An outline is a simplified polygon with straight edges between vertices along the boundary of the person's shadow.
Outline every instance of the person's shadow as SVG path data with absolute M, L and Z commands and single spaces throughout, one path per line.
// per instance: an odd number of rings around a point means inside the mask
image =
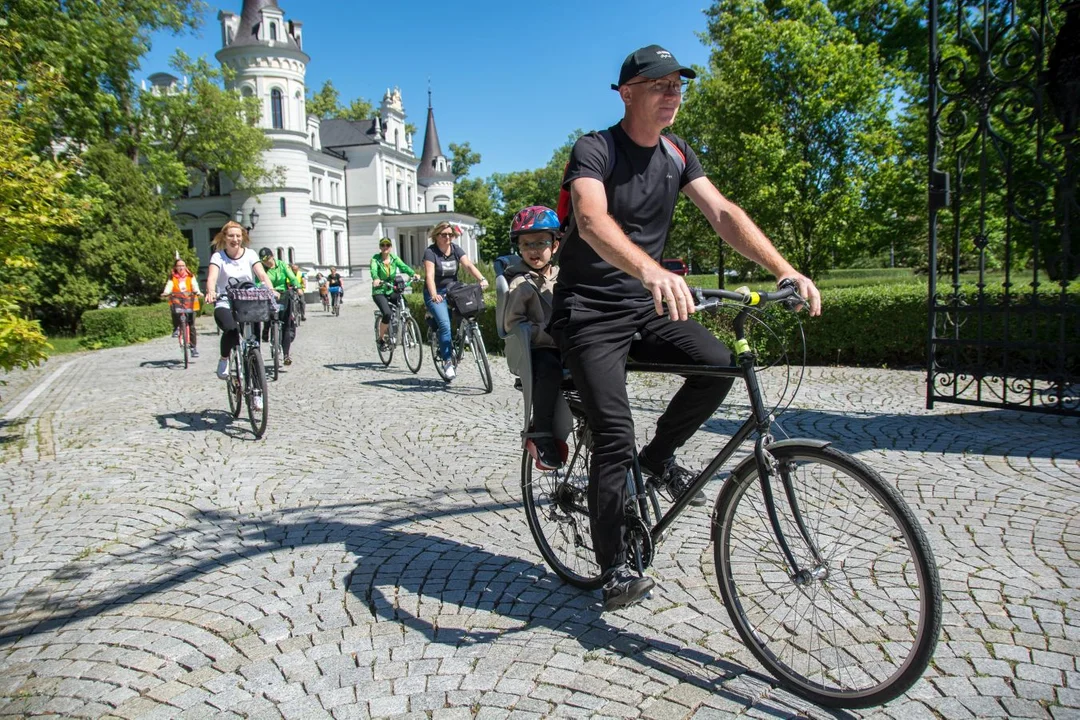
M 139 366 L 141 367 L 165 369 L 183 369 L 183 359 L 165 359 L 163 360 L 149 360 L 141 362 Z
M 355 601 L 344 603 L 354 617 L 365 608 L 374 622 L 394 622 L 422 634 L 429 642 L 456 647 L 487 644 L 539 629 L 571 638 L 587 651 L 608 651 L 659 671 L 676 680 L 777 717 L 793 717 L 806 702 L 780 691 L 772 678 L 710 652 L 621 629 L 602 618 L 597 596 L 565 584 L 540 564 L 421 531 L 431 521 L 507 509 L 498 503 L 451 506 L 435 512 L 418 512 L 416 501 L 392 501 L 287 510 L 259 517 L 209 510 L 195 511 L 191 525 L 157 534 L 143 546 L 96 560 L 93 553 L 65 564 L 51 578 L 66 585 L 75 582 L 111 589 L 94 594 L 92 603 L 79 602 L 85 596 L 74 592 L 61 601 L 46 582 L 23 596 L 11 593 L 0 599 L 0 649 L 37 634 L 55 631 L 192 582 L 234 565 L 308 546 L 341 545 L 356 558 L 356 568 L 346 577 L 344 588 Z M 420 610 L 429 603 L 438 608 L 455 606 L 475 611 L 432 620 Z M 233 592 L 245 592 L 241 578 L 251 576 L 251 593 L 259 592 L 261 574 L 255 572 L 230 575 Z M 440 497 L 424 498 L 424 508 L 440 507 Z

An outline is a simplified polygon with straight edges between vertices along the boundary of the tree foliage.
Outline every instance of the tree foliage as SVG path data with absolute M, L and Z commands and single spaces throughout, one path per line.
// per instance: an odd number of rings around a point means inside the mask
M 480 163 L 481 159 L 481 155 L 477 152 L 473 151 L 468 141 L 460 144 L 454 143 L 449 143 L 450 157 L 450 172 L 458 178 L 463 178 L 468 175 L 472 167 Z
M 781 3 L 755 0 L 719 0 L 707 12 L 709 20 L 707 37 L 713 48 L 708 69 L 692 87 L 675 129 L 699 149 L 707 173 L 724 193 L 740 204 L 800 271 L 814 276 L 827 267 L 841 250 L 853 251 L 876 243 L 868 217 L 874 210 L 867 199 L 879 174 L 900 151 L 888 115 L 888 96 L 897 84 L 874 48 L 860 45 L 852 33 L 839 25 L 821 0 L 785 0 Z
M 308 96 L 306 100 L 306 108 L 307 112 L 321 119 L 336 118 L 340 103 L 340 93 L 330 80 L 326 80 L 320 89 L 312 95 Z
M 256 124 L 259 117 L 259 100 L 253 97 L 243 98 L 238 91 L 225 88 L 228 69 L 218 70 L 201 57 L 194 61 L 179 51 L 172 61 L 172 67 L 187 80 L 187 84 L 174 92 L 140 92 L 136 137 L 137 146 L 148 163 L 153 178 L 166 195 L 174 197 L 198 180 L 205 190 L 207 176 L 214 171 L 228 177 L 236 187 L 253 192 L 283 182 L 282 168 L 266 168 L 262 161 L 264 151 L 271 147 L 270 140 Z

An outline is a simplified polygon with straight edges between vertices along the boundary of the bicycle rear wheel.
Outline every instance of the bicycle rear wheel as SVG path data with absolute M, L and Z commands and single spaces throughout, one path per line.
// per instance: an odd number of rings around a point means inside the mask
M 444 361 L 440 358 L 440 353 L 438 336 L 438 332 L 437 328 L 429 328 L 428 335 L 428 342 L 430 349 L 433 364 L 439 376 L 445 381 L 449 382 L 450 380 L 445 371 L 444 366 Z
M 545 562 L 565 582 L 583 589 L 592 590 L 602 586 L 602 573 L 593 550 L 586 491 L 588 487 L 591 458 L 591 433 L 586 423 L 580 422 L 569 440 L 572 444 L 567 465 L 556 471 L 542 471 L 537 469 L 528 451 L 523 452 L 521 469 L 523 502 L 530 531 Z
M 791 508 L 778 477 L 771 482 L 783 532 L 801 568 L 811 571 L 804 582 L 793 581 L 768 519 L 756 467 L 726 483 L 717 500 L 712 533 L 717 574 L 723 599 L 736 629 L 751 652 L 787 689 L 823 706 L 855 708 L 882 704 L 900 695 L 920 678 L 931 658 L 941 628 L 941 586 L 931 548 L 919 524 L 899 494 L 868 466 L 838 450 L 807 445 L 791 445 L 771 450 L 781 474 L 791 479 L 802 519 L 824 562 L 818 565 L 793 520 Z
M 406 314 L 402 325 L 401 338 L 402 351 L 406 365 L 411 372 L 418 373 L 422 363 L 422 343 L 419 325 L 411 315 Z
M 382 316 L 378 314 L 375 318 L 374 331 L 374 335 L 378 354 L 384 366 L 388 366 L 392 360 L 394 350 L 393 339 L 388 331 L 385 345 L 385 349 L 381 347 L 378 340 L 380 332 L 380 327 L 382 320 Z
M 246 397 L 248 413 L 254 435 L 258 438 L 262 437 L 266 429 L 268 417 L 268 400 L 267 383 L 263 359 L 260 352 L 256 349 L 252 349 L 247 353 L 246 374 Z
M 491 393 L 493 389 L 493 380 L 488 357 L 484 341 L 478 324 L 474 321 L 470 323 L 469 332 L 471 336 L 471 347 L 481 378 L 486 393 Z
M 225 382 L 227 391 L 230 412 L 234 418 L 238 418 L 243 405 L 243 389 L 241 383 L 239 352 L 235 347 L 230 354 L 229 363 L 229 372 Z

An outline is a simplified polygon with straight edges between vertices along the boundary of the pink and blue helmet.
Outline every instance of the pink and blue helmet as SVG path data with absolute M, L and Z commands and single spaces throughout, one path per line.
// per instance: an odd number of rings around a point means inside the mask
M 549 232 L 557 236 L 559 232 L 560 224 L 555 211 L 545 206 L 529 206 L 516 213 L 512 221 L 510 236 L 512 240 L 516 238 L 521 234 L 535 232 Z

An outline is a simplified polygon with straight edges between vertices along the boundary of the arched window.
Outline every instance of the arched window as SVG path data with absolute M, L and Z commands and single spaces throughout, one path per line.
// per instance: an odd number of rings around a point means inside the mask
M 288 261 L 290 265 L 295 264 L 295 248 L 289 246 L 288 251 Z
M 284 250 L 281 246 L 276 249 L 276 256 L 278 261 L 282 260 L 284 256 Z
M 275 42 L 278 38 L 277 27 L 276 23 L 271 22 L 269 26 L 270 32 L 270 40 Z
M 286 199 L 283 197 L 279 199 L 280 211 L 280 217 L 286 217 Z
M 276 88 L 271 91 L 272 128 L 276 129 L 283 129 L 283 100 L 281 90 Z

